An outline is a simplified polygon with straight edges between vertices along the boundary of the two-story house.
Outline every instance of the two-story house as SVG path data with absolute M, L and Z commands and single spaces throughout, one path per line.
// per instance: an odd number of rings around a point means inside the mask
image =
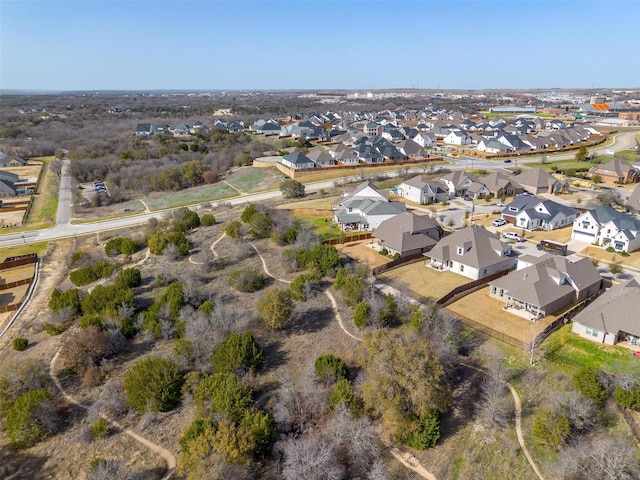
M 608 206 L 601 206 L 593 210 L 585 212 L 576 218 L 573 224 L 571 238 L 577 240 L 600 245 L 604 247 L 612 246 L 616 251 L 632 252 L 640 248 L 640 220 L 633 216 L 618 211 Z

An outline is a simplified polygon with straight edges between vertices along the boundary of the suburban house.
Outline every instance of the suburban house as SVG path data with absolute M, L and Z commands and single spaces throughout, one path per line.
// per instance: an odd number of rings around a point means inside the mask
M 441 237 L 442 229 L 436 220 L 426 215 L 419 216 L 409 212 L 405 212 L 383 221 L 373 232 L 373 237 L 378 239 L 381 247 L 386 249 L 391 255 L 399 254 L 401 257 L 418 253 L 422 253 L 428 251 L 433 248 Z
M 595 165 L 589 169 L 589 174 L 592 179 L 595 176 L 600 176 L 603 183 L 629 183 L 638 182 L 640 179 L 640 172 L 631 164 L 624 159 L 614 158 L 613 160 L 605 164 Z
M 140 123 L 136 125 L 135 134 L 137 136 L 147 136 L 152 134 L 153 132 L 153 128 L 152 124 L 148 123 Z
M 353 189 L 344 191 L 340 196 L 332 201 L 331 205 L 335 207 L 339 207 L 349 200 L 360 199 L 369 199 L 379 201 L 389 201 L 389 192 L 386 190 L 380 190 L 370 181 L 365 181 Z
M 444 144 L 459 145 L 468 145 L 472 143 L 471 138 L 465 133 L 460 130 L 455 129 L 450 131 L 443 139 Z
M 460 274 L 473 280 L 477 280 L 499 272 L 515 268 L 517 261 L 516 257 L 513 253 L 510 244 L 500 240 L 498 236 L 490 232 L 480 225 L 472 225 L 472 226 L 459 230 L 441 239 L 427 255 L 430 259 L 428 266 L 443 271 L 447 270 Z
M 434 134 L 429 132 L 421 132 L 413 137 L 413 141 L 417 143 L 422 147 L 429 147 L 431 148 L 437 146 L 436 138 Z
M 300 169 L 315 168 L 315 163 L 309 158 L 301 152 L 295 149 L 294 151 L 282 157 L 281 163 L 289 168 L 296 170 Z
M 483 138 L 479 140 L 476 147 L 478 151 L 489 153 L 507 153 L 515 151 L 513 148 L 505 144 L 500 142 L 496 139 L 493 138 L 489 139 Z
M 409 158 L 424 158 L 428 155 L 424 148 L 413 140 L 407 139 L 399 142 L 396 147 L 403 155 Z
M 561 191 L 567 191 L 569 186 L 568 183 L 559 180 L 547 172 L 539 168 L 533 168 L 513 177 L 513 180 L 522 186 L 527 191 L 534 194 L 545 193 L 555 193 Z
M 611 289 L 603 293 L 573 318 L 572 332 L 592 341 L 613 345 L 620 341 L 628 341 L 634 345 L 640 344 L 640 317 L 637 311 L 640 300 L 640 284 L 634 279 L 622 284 L 614 285 Z
M 585 212 L 576 218 L 573 224 L 571 238 L 577 240 L 599 245 L 603 247 L 611 246 L 617 251 L 631 252 L 640 248 L 640 220 L 633 216 L 618 211 L 608 206 L 601 206 L 593 210 Z
M 363 130 L 364 134 L 368 136 L 381 136 L 381 135 L 383 131 L 383 126 L 375 122 L 368 122 L 364 125 Z
M 602 279 L 597 270 L 588 258 L 583 258 L 576 262 L 572 262 L 565 257 L 554 255 L 546 254 L 538 258 L 537 262 L 525 268 L 511 272 L 505 276 L 494 280 L 490 282 L 490 296 L 505 301 L 505 309 L 512 308 L 516 310 L 521 310 L 531 315 L 530 319 L 535 320 L 558 311 L 568 306 L 585 300 L 600 290 Z
M 318 148 L 313 150 L 309 151 L 306 156 L 313 161 L 316 165 L 320 167 L 331 166 L 335 165 L 336 163 L 335 159 L 326 151 Z
M 342 231 L 369 231 L 378 228 L 381 223 L 386 220 L 399 214 L 406 212 L 406 205 L 402 202 L 393 202 L 386 200 L 374 200 L 367 198 L 361 199 L 354 199 L 343 202 L 342 206 L 334 212 L 334 221 Z
M 500 198 L 508 196 L 514 196 L 521 193 L 524 191 L 523 187 L 506 175 L 499 172 L 494 172 L 478 179 L 488 190 L 490 194 L 497 198 Z
M 508 222 L 519 228 L 530 230 L 552 230 L 571 225 L 579 214 L 578 210 L 550 200 L 541 199 L 534 196 L 526 195 L 519 195 L 502 210 L 502 217 Z
M 447 187 L 451 196 L 463 196 L 466 194 L 467 190 L 472 183 L 478 183 L 478 179 L 460 170 L 456 170 L 446 175 L 440 179 Z
M 191 133 L 190 128 L 188 125 L 184 124 L 177 124 L 175 128 L 171 130 L 174 135 L 190 135 Z
M 27 160 L 17 155 L 4 155 L 0 160 L 0 167 L 18 167 L 27 165 Z
M 418 175 L 401 183 L 397 188 L 397 193 L 399 197 L 407 199 L 415 203 L 422 204 L 426 204 L 439 203 L 450 198 L 449 190 L 446 184 L 438 180 L 432 180 L 423 175 Z
M 490 195 L 489 190 L 480 182 L 472 182 L 468 187 L 465 195 L 465 199 L 479 199 Z

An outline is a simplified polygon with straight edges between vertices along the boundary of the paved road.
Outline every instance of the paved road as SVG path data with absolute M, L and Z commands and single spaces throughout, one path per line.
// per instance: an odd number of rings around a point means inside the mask
M 71 183 L 71 177 L 69 172 L 70 166 L 70 160 L 67 159 L 63 161 L 59 191 L 59 198 L 56 219 L 57 225 L 69 225 L 71 221 L 72 194 Z

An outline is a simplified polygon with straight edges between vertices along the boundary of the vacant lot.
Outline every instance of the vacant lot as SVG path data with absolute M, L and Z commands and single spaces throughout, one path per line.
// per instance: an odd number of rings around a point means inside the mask
M 372 268 L 388 263 L 391 260 L 381 255 L 375 250 L 367 246 L 370 240 L 362 240 L 364 241 L 350 242 L 340 245 L 336 245 L 336 249 L 347 256 L 367 265 Z

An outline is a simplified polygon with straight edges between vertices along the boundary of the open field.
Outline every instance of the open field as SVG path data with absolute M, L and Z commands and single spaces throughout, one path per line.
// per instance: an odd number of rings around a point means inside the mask
M 11 257 L 23 255 L 31 253 L 36 253 L 38 257 L 42 257 L 47 249 L 48 243 L 46 242 L 38 242 L 40 243 L 26 244 L 9 247 L 4 247 L 0 248 L 0 261 L 2 261 L 8 257 Z
M 39 163 L 29 163 L 25 166 L 19 167 L 2 167 L 1 171 L 5 171 L 19 175 L 20 179 L 31 179 L 36 180 L 39 174 L 42 167 L 43 167 L 43 163 L 37 162 Z
M 35 195 L 31 212 L 28 221 L 29 224 L 51 224 L 55 219 L 58 203 L 58 193 L 60 180 L 57 174 L 52 171 L 49 164 L 53 157 L 40 157 L 38 160 L 45 162 L 43 166 L 45 169 L 38 190 Z
M 228 176 L 225 181 L 239 190 L 245 192 L 277 188 L 282 179 L 282 173 L 275 168 L 263 168 L 241 167 Z
M 371 241 L 369 240 L 364 240 L 362 241 L 345 243 L 336 245 L 336 249 L 342 253 L 372 268 L 388 263 L 390 260 L 371 248 L 365 245 Z
M 454 288 L 470 282 L 470 279 L 448 271 L 441 272 L 425 266 L 423 262 L 418 262 L 394 269 L 381 275 L 380 278 L 387 283 L 399 282 L 405 285 L 410 285 L 412 290 L 421 296 L 435 300 L 439 299 L 449 292 Z
M 355 176 L 362 175 L 363 181 L 367 178 L 379 174 L 383 174 L 387 172 L 391 172 L 408 168 L 417 171 L 421 169 L 426 171 L 428 169 L 438 165 L 446 165 L 448 162 L 438 161 L 432 161 L 430 162 L 402 165 L 395 164 L 377 167 L 366 168 L 340 169 L 333 170 L 329 169 L 328 170 L 303 176 L 297 179 L 303 183 L 310 183 Z
M 211 201 L 215 201 L 227 198 L 231 198 L 238 195 L 237 191 L 230 186 L 223 183 L 216 183 L 218 184 L 196 187 L 178 192 L 168 194 L 164 193 L 153 194 L 143 199 L 152 211 Z

